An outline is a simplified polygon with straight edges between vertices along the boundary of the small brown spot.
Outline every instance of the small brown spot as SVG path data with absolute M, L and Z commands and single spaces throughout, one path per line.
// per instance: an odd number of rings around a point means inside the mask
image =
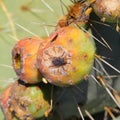
M 75 67 L 73 67 L 72 70 L 75 71 L 78 69 Z
M 73 39 L 69 39 L 68 41 L 68 45 L 70 42 L 70 45 L 73 41 Z
M 23 6 L 25 5 L 21 6 L 21 10 L 24 11 L 30 11 L 30 8 L 27 6 Z
M 86 60 L 88 57 L 88 55 L 86 54 L 83 55 L 84 60 Z

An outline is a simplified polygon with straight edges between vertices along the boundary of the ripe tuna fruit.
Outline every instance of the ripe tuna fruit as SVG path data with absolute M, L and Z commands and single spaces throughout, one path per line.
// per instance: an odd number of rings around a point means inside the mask
M 36 64 L 37 52 L 40 45 L 40 48 L 44 44 L 43 40 L 37 37 L 33 37 L 31 38 L 26 38 L 19 41 L 18 42 L 14 47 L 12 51 L 12 61 L 14 69 L 16 73 L 20 79 L 27 83 L 36 83 L 41 81 L 41 75 L 37 67 L 36 68 Z
M 46 85 L 47 86 L 30 86 L 30 87 L 20 84 L 18 80 L 17 82 L 14 83 L 3 92 L 0 98 L 0 101 L 3 112 L 6 120 L 13 120 L 13 118 L 18 118 L 20 120 L 34 120 L 34 119 L 43 117 L 44 115 L 48 113 L 49 115 L 50 110 L 50 106 L 49 102 L 50 98 L 50 87 Z
M 100 17 L 102 21 L 104 21 L 114 23 L 120 21 L 120 0 L 96 0 L 93 5 L 94 12 Z
M 49 82 L 55 85 L 60 86 L 68 86 L 73 85 L 78 83 L 83 79 L 87 77 L 91 70 L 93 64 L 95 51 L 95 46 L 94 42 L 91 38 L 89 34 L 84 32 L 80 29 L 77 27 L 72 26 L 69 26 L 58 29 L 53 35 L 55 37 L 48 43 L 44 49 L 38 51 L 38 66 L 40 71 L 46 79 Z

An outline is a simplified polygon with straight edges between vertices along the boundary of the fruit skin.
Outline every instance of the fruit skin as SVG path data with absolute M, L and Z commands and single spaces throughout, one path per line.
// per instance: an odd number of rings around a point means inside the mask
M 14 83 L 3 92 L 0 98 L 1 105 L 3 109 L 4 115 L 5 117 L 6 115 L 6 120 L 11 120 L 15 117 L 19 119 L 20 120 L 33 120 L 37 118 L 43 117 L 46 112 L 49 112 L 50 108 L 49 99 L 50 101 L 50 86 L 44 85 L 43 84 L 39 86 L 27 86 L 23 84 L 20 83 L 20 81 L 17 81 Z
M 93 5 L 94 12 L 100 17 L 103 22 L 117 23 L 115 22 L 119 21 L 120 17 L 120 0 L 96 0 L 94 4 Z
M 95 46 L 94 42 L 88 34 L 83 32 L 82 30 L 77 27 L 73 26 L 69 26 L 61 28 L 53 34 L 56 37 L 48 44 L 47 44 L 45 48 L 39 51 L 38 52 L 38 66 L 40 71 L 46 79 L 47 80 L 52 84 L 59 86 L 68 86 L 73 85 L 78 83 L 86 77 L 90 72 L 93 64 L 95 51 Z
M 1 93 L 0 98 L 0 106 L 4 114 L 5 120 L 12 120 L 12 116 L 10 112 L 8 107 L 8 103 L 10 95 L 10 91 L 12 86 L 12 84 L 10 85 Z
M 18 77 L 26 83 L 28 83 L 32 84 L 37 83 L 41 81 L 42 76 L 38 69 L 36 65 L 37 52 L 39 47 L 42 47 L 45 41 L 42 39 L 38 37 L 32 37 L 30 38 L 25 38 L 17 42 L 17 43 L 14 47 L 12 51 L 12 61 L 13 67 Z

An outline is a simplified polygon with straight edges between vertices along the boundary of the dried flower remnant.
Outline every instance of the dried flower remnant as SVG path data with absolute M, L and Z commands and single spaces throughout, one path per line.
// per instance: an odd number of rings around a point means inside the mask
M 67 26 L 69 27 L 65 27 L 61 28 L 52 35 L 56 37 L 48 44 L 46 46 L 44 49 L 38 51 L 38 66 L 40 71 L 46 79 L 49 82 L 55 85 L 60 86 L 68 86 L 73 85 L 78 83 L 87 76 L 90 72 L 94 60 L 95 46 L 93 41 L 90 36 L 78 28 L 79 27 Z
M 60 27 L 64 27 L 74 23 L 75 24 L 82 26 L 83 24 L 83 26 L 88 22 L 90 15 L 90 14 L 92 11 L 92 7 L 90 6 L 93 2 L 94 3 L 95 0 L 90 0 L 88 1 L 77 1 L 75 2 L 74 0 L 74 5 L 71 5 L 68 9 L 68 14 L 66 14 L 63 18 L 59 20 L 57 27 L 59 28 Z

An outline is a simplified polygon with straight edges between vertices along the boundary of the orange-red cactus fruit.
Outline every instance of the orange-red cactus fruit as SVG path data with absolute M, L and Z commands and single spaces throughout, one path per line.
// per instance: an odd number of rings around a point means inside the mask
M 45 42 L 45 41 L 39 38 L 37 37 L 33 37 L 29 38 L 26 38 L 19 41 L 17 43 L 14 47 L 12 51 L 12 63 L 15 71 L 19 78 L 20 79 L 24 81 L 26 83 L 31 83 L 29 84 L 36 83 L 37 83 L 41 81 L 41 77 L 42 77 L 36 65 L 37 52 L 40 45 L 40 47 L 41 47 L 43 43 L 43 41 Z

